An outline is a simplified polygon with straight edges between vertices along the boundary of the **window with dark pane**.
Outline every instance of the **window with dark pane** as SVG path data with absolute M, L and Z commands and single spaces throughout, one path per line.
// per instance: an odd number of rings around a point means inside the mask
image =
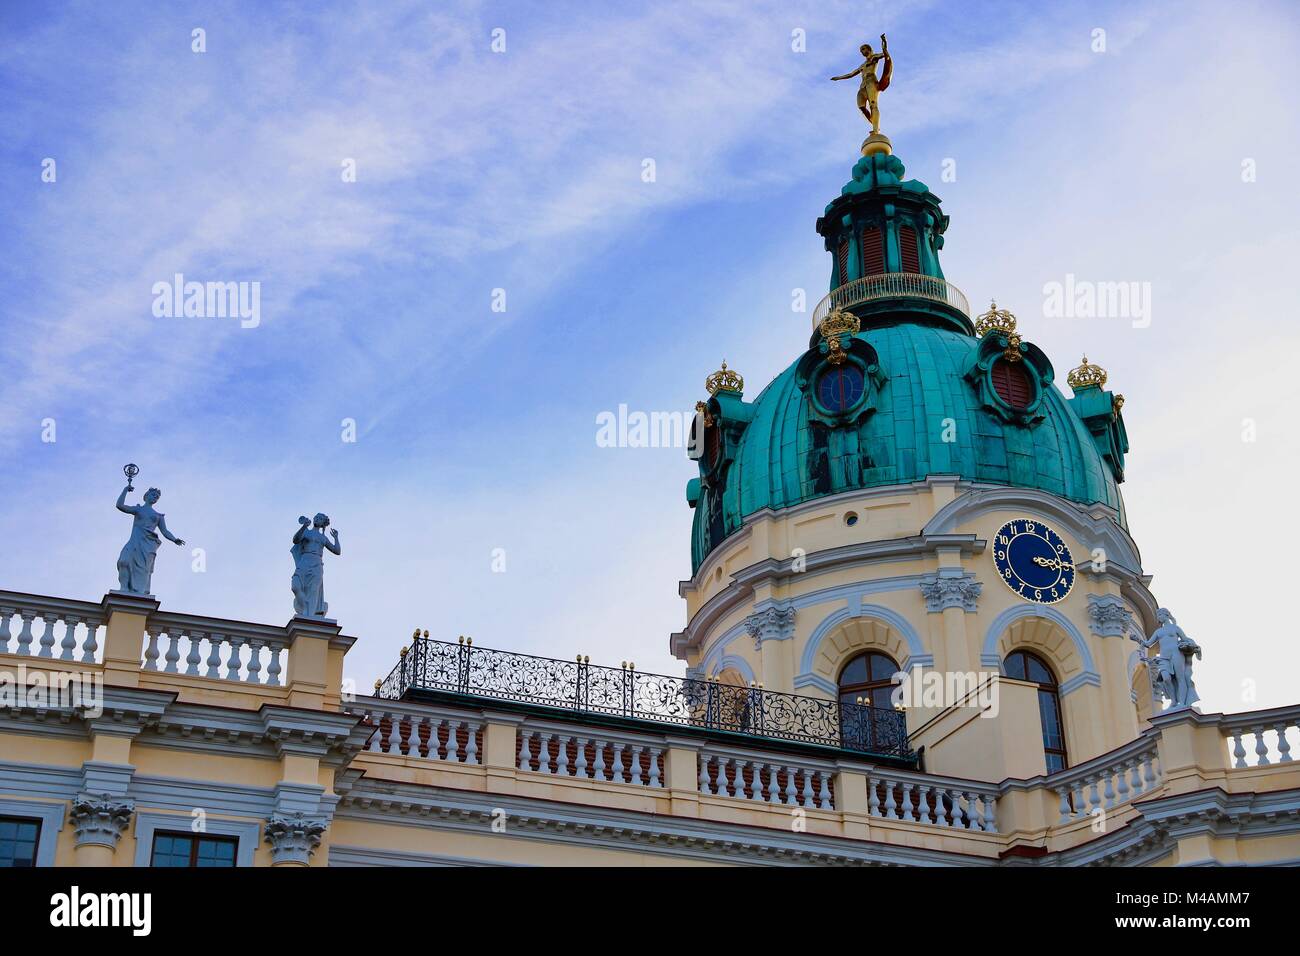
M 1046 663 L 1039 657 L 1027 651 L 1015 651 L 1004 660 L 1004 671 L 1008 677 L 1038 684 L 1038 700 L 1047 772 L 1052 773 L 1065 769 L 1068 764 L 1059 700 L 1059 689 L 1054 675 Z
M 865 652 L 854 657 L 841 670 L 838 682 L 840 706 L 840 730 L 842 740 L 846 746 L 868 751 L 876 749 L 877 743 L 890 740 L 893 704 L 891 697 L 894 688 L 893 675 L 899 670 L 892 658 L 880 652 Z
M 864 228 L 861 234 L 861 252 L 864 276 L 880 274 L 885 272 L 885 264 L 883 234 L 879 227 L 872 226 Z
M 1022 409 L 1028 407 L 1033 397 L 1033 385 L 1029 375 L 1021 361 L 1012 362 L 1004 358 L 998 358 L 990 369 L 992 384 L 996 393 L 1005 403 L 1013 408 Z
M 0 817 L 0 868 L 27 868 L 34 867 L 36 863 L 36 855 L 41 825 L 39 820 L 20 818 Z
M 854 406 L 862 397 L 865 383 L 862 371 L 855 365 L 847 363 L 829 368 L 818 378 L 817 393 L 820 404 L 826 409 L 832 412 L 846 411 Z
M 843 284 L 848 281 L 849 244 L 848 240 L 842 240 L 838 246 L 837 255 L 837 262 L 839 278 L 839 284 Z
M 721 432 L 718 426 L 706 426 L 704 438 L 706 459 L 710 468 L 715 467 L 720 457 L 722 444 Z
M 920 268 L 918 238 L 916 230 L 912 226 L 904 225 L 899 230 L 899 242 L 901 271 L 905 273 L 920 273 Z
M 234 867 L 237 842 L 236 838 L 216 837 L 195 834 L 157 833 L 154 838 L 151 866 L 169 868 Z

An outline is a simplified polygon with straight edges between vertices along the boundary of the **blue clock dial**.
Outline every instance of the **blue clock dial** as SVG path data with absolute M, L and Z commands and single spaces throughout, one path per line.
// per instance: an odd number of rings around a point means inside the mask
M 1021 597 L 1034 603 L 1051 604 L 1061 601 L 1068 595 L 1074 584 L 1076 573 L 1072 556 L 1064 540 L 1046 524 L 1032 519 L 1016 519 L 1004 525 L 994 537 L 993 555 L 999 578 Z

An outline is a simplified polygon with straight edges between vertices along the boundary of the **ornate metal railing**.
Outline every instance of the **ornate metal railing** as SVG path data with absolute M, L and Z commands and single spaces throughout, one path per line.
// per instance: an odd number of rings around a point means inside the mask
M 827 746 L 853 752 L 913 760 L 903 712 L 696 679 L 646 673 L 629 666 L 614 668 L 589 664 L 586 660 L 566 661 L 473 646 L 470 642 L 452 643 L 417 637 L 377 691 L 377 696 L 397 700 L 419 691 L 447 693 L 523 703 L 584 713 Z
M 818 303 L 812 315 L 812 325 L 815 330 L 826 316 L 838 309 L 847 309 L 873 300 L 895 298 L 917 298 L 943 303 L 970 317 L 967 297 L 955 286 L 943 279 L 923 274 L 909 273 L 882 273 L 853 280 L 833 290 Z

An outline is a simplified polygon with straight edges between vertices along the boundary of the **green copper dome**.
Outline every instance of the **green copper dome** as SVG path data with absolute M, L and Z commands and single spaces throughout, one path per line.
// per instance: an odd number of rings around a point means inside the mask
M 1123 514 L 1119 488 L 1127 442 L 1117 400 L 1095 384 L 1077 387 L 1069 400 L 1054 385 L 1055 372 L 1043 351 L 1021 340 L 1006 312 L 972 328 L 962 296 L 943 280 L 936 256 L 947 220 L 924 184 L 900 181 L 902 166 L 894 156 L 876 156 L 859 161 L 854 180 L 817 225 L 834 257 L 831 293 L 813 316 L 821 321 L 806 351 L 749 403 L 732 387 L 717 387 L 704 408 L 699 477 L 688 484 L 688 501 L 695 510 L 692 539 L 693 570 L 752 514 L 855 489 L 904 484 L 936 475 L 1043 490 L 1081 504 L 1103 503 Z M 873 167 L 888 163 L 884 195 L 864 184 Z

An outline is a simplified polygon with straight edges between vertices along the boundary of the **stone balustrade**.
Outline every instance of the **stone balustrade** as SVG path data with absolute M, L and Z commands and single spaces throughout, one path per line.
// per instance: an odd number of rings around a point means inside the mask
M 0 653 L 82 663 L 97 663 L 102 661 L 102 629 L 105 622 L 104 610 L 101 604 L 4 591 L 0 591 Z
M 1120 807 L 1158 788 L 1162 778 L 1158 755 L 1158 736 L 1146 734 L 1124 747 L 1047 777 L 1046 784 L 1057 796 L 1059 803 L 1059 825 L 1094 816 L 1099 810 L 1107 811 Z
M 973 831 L 997 832 L 996 813 L 997 787 L 973 781 L 876 768 L 868 777 L 868 812 L 870 816 Z
M 276 687 L 281 686 L 289 655 L 288 638 L 284 628 L 184 615 L 157 613 L 149 617 L 143 644 L 141 669 Z
M 698 759 L 700 793 L 803 808 L 834 809 L 833 781 L 834 765 L 816 765 L 794 758 L 785 758 L 780 755 L 705 749 L 700 752 Z
M 361 718 L 373 731 L 364 749 L 368 752 L 389 754 L 440 762 L 479 765 L 482 761 L 484 720 L 477 718 L 430 708 L 368 698 L 365 702 L 346 706 L 345 710 Z
M 1219 727 L 1224 736 L 1230 757 L 1232 770 L 1292 762 L 1292 744 L 1288 734 L 1294 739 L 1300 736 L 1300 705 L 1268 710 L 1222 716 Z
M 626 784 L 651 788 L 664 788 L 664 759 L 668 745 L 661 739 L 585 729 L 530 721 L 517 729 L 517 769 L 554 776 Z

